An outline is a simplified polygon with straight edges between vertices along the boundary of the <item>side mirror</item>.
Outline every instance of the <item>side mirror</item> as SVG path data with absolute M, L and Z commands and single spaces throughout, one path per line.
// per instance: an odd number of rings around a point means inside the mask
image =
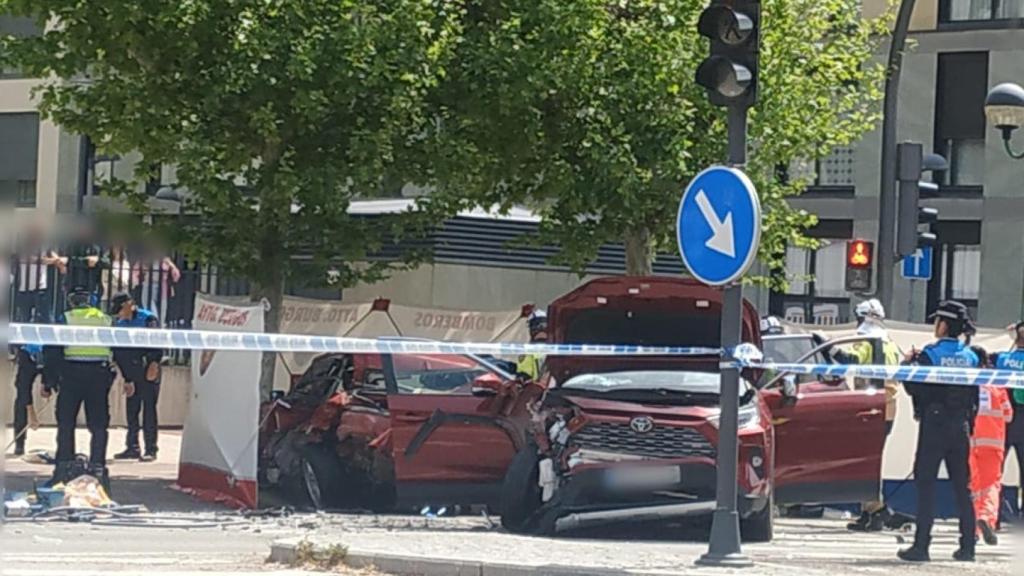
M 472 395 L 478 397 L 493 397 L 498 396 L 504 384 L 500 377 L 492 373 L 485 373 L 474 380 L 472 384 Z

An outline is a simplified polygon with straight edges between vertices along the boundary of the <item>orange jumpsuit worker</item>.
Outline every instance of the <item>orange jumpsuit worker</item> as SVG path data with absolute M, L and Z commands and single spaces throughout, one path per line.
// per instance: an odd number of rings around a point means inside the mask
M 1001 494 L 1006 432 L 1007 424 L 1013 419 L 1013 409 L 1006 389 L 994 386 L 982 386 L 979 391 L 979 408 L 975 421 L 970 458 L 971 481 L 970 488 L 972 494 L 979 533 L 987 545 L 995 545 L 999 542 L 995 533 L 998 523 Z

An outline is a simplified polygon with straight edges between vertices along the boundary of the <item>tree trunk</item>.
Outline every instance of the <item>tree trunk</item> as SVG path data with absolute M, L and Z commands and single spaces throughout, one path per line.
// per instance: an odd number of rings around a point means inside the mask
M 261 301 L 265 299 L 269 305 L 269 310 L 265 310 L 265 333 L 278 333 L 280 329 L 283 300 L 283 278 L 280 265 L 267 262 L 273 271 L 268 271 L 264 285 L 257 286 L 252 295 L 253 301 Z M 261 366 L 260 391 L 262 401 L 268 401 L 273 390 L 278 354 L 277 352 L 266 352 L 262 353 Z
M 651 275 L 654 256 L 650 238 L 650 232 L 646 227 L 627 231 L 625 239 L 625 260 L 626 274 L 633 276 L 644 276 Z

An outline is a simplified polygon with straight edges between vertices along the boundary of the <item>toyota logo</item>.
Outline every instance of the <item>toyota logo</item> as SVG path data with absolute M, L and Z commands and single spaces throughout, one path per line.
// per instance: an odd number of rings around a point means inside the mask
M 630 422 L 630 427 L 634 432 L 641 433 L 646 433 L 651 431 L 654 427 L 654 423 L 651 417 L 646 416 L 634 417 Z

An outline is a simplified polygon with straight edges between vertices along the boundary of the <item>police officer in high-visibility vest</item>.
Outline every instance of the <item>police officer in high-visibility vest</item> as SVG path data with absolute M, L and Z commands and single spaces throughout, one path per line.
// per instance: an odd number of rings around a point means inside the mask
M 1019 471 L 1019 485 L 1018 496 L 1024 489 L 1024 389 L 1016 389 L 1012 391 L 1012 401 L 1013 417 L 1006 430 L 1004 458 L 1008 458 L 1015 450 Z M 996 355 L 995 366 L 1000 369 L 1024 371 L 1024 319 L 1007 328 L 1014 342 L 1012 350 Z
M 884 308 L 876 298 L 859 303 L 854 309 L 858 322 L 857 334 L 881 341 L 883 360 L 885 365 L 898 365 L 900 361 L 900 352 L 898 347 L 890 338 L 884 323 L 886 316 Z M 848 525 L 848 529 L 855 531 L 881 531 L 891 514 L 883 501 L 872 501 L 861 504 L 861 515 L 858 520 Z M 848 352 L 837 348 L 829 350 L 834 360 L 843 364 L 860 364 L 865 365 L 875 363 L 873 342 L 865 340 L 857 343 Z M 898 383 L 894 381 L 885 381 L 886 404 L 885 409 L 886 437 L 890 434 L 895 420 Z M 858 378 L 854 383 L 859 390 L 871 386 L 870 381 Z
M 904 387 L 913 400 L 915 417 L 920 423 L 914 467 L 914 475 L 918 495 L 915 539 L 913 546 L 899 551 L 898 558 L 913 562 L 926 562 L 930 560 L 929 549 L 934 521 L 935 491 L 940 465 L 945 462 L 957 506 L 960 536 L 959 547 L 952 557 L 959 561 L 974 561 L 976 521 L 969 488 L 970 481 L 969 458 L 972 430 L 979 403 L 978 387 L 906 382 Z M 910 350 L 907 360 L 917 365 L 953 368 L 974 368 L 979 366 L 979 357 L 959 338 L 973 331 L 967 307 L 956 301 L 943 301 L 933 314 L 936 341 L 920 351 Z
M 544 355 L 533 353 L 519 356 L 517 364 L 517 372 L 524 378 L 530 380 L 535 380 L 539 378 L 543 370 Z M 531 343 L 542 343 L 547 342 L 548 337 L 547 332 L 547 318 L 546 313 L 542 310 L 534 310 L 530 315 L 528 319 L 528 327 Z
M 75 431 L 78 414 L 84 404 L 87 426 L 91 436 L 89 467 L 88 472 L 109 487 L 109 481 L 106 466 L 109 418 L 109 404 L 108 395 L 115 376 L 112 366 L 112 352 L 109 347 L 94 345 L 64 346 L 62 351 L 47 356 L 47 365 L 55 357 L 59 357 L 59 386 L 56 411 L 58 428 L 56 462 L 53 482 L 67 482 L 74 468 L 75 450 Z M 68 309 L 57 321 L 72 326 L 111 327 L 112 321 L 109 316 L 91 304 L 92 293 L 87 289 L 75 288 L 68 296 Z

